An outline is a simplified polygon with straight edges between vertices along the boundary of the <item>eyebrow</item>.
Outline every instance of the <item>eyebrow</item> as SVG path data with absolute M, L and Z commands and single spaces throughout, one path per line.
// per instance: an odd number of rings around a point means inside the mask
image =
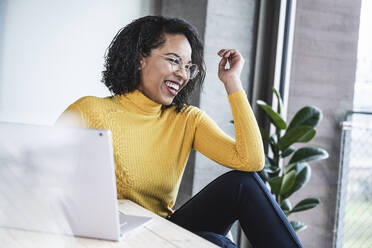
M 178 54 L 171 52 L 164 55 L 172 55 L 182 60 L 182 56 L 181 58 Z M 191 61 L 191 60 L 187 62 L 189 63 L 193 62 Z

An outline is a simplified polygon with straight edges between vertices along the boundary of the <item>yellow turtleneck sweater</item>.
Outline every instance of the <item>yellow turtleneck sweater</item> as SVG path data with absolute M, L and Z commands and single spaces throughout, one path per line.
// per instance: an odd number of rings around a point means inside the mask
M 161 110 L 161 105 L 154 102 L 137 90 L 127 94 L 103 98 L 89 96 L 81 98 L 67 108 L 56 124 L 64 123 L 72 115 L 76 116 L 78 122 L 86 127 L 112 130 L 114 151 L 118 199 L 129 199 L 164 217 L 173 213 L 172 207 L 176 199 L 181 179 L 190 151 L 194 149 L 220 164 L 233 169 L 248 171 L 256 171 L 262 169 L 264 164 L 264 153 L 260 133 L 254 116 L 248 102 L 244 91 L 234 92 L 228 96 L 233 115 L 236 135 L 236 141 L 227 135 L 200 109 L 190 106 L 178 113 L 172 107 L 165 110 Z

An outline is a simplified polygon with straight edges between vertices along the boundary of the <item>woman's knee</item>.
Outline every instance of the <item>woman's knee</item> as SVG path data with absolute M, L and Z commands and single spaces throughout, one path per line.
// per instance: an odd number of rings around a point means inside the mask
M 248 172 L 244 171 L 232 170 L 225 174 L 226 176 L 226 180 L 228 180 L 229 184 L 232 185 L 232 184 L 242 186 L 240 185 L 245 185 L 253 183 L 256 183 L 256 176 L 257 176 L 255 172 Z

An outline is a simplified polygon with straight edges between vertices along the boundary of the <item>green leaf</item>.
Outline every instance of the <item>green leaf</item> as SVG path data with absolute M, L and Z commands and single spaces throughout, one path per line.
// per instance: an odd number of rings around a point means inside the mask
M 287 193 L 283 194 L 282 199 L 286 199 L 287 198 L 295 192 L 306 185 L 310 178 L 311 174 L 311 170 L 308 164 L 306 163 L 300 163 L 296 164 L 294 172 L 295 171 L 296 173 L 296 178 L 295 182 L 293 186 Z M 293 172 L 291 170 L 288 174 Z
M 282 169 L 278 167 L 280 166 L 275 162 L 275 160 L 271 158 L 266 155 L 265 158 L 265 169 L 269 175 L 269 178 L 278 176 L 281 170 Z
M 298 163 L 291 163 L 293 164 L 289 164 L 284 167 L 284 174 L 286 174 L 293 169 L 294 169 L 297 164 Z
M 280 168 L 278 167 L 270 167 L 265 170 L 270 174 L 274 174 L 280 171 Z
M 291 190 L 291 189 L 294 185 L 296 180 L 296 173 L 295 171 L 291 171 L 290 173 L 284 175 L 283 180 L 280 191 L 280 195 L 282 195 L 286 193 Z
M 269 118 L 272 123 L 279 129 L 286 129 L 287 127 L 286 123 L 279 114 L 274 111 L 267 103 L 261 100 L 257 100 L 256 103 L 265 111 Z
M 274 88 L 273 87 L 273 91 L 277 98 L 278 104 L 278 114 L 281 114 L 283 107 L 283 102 L 281 97 L 278 91 Z
M 269 168 L 271 166 L 270 159 L 267 154 L 266 156 L 265 154 L 265 161 L 264 168 Z
M 316 207 L 320 202 L 321 201 L 317 198 L 307 198 L 301 201 L 297 204 L 295 206 L 291 211 L 291 213 L 296 212 L 307 210 Z
M 295 150 L 296 152 L 296 148 L 292 146 L 290 146 L 285 150 L 283 151 L 281 155 L 283 158 L 288 156 L 291 155 Z
M 315 160 L 320 160 L 328 158 L 328 153 L 323 149 L 315 147 L 305 147 L 297 150 L 292 157 L 289 162 L 290 163 L 305 162 Z
M 260 127 L 260 132 L 263 139 L 263 140 L 268 142 L 269 140 L 270 142 L 270 137 L 268 133 L 264 129 Z
M 264 170 L 268 173 L 276 173 L 279 169 L 280 171 L 280 168 L 275 166 L 272 166 L 270 160 L 270 158 L 265 155 L 265 163 L 264 167 L 263 171 Z
M 278 195 L 280 191 L 282 182 L 282 177 L 274 177 L 272 178 L 268 181 L 271 188 L 271 192 L 275 195 Z
M 272 143 L 270 142 L 269 144 L 271 149 L 274 155 L 275 154 L 277 156 L 279 152 L 279 149 L 276 143 Z
M 283 211 L 289 211 L 289 213 L 292 209 L 291 203 L 290 203 L 289 199 L 284 199 L 286 200 L 283 200 L 280 206 Z
M 280 168 L 276 167 L 274 167 L 271 165 L 269 159 L 271 159 L 266 156 L 268 155 L 265 155 L 265 164 L 263 170 L 259 171 L 258 173 L 262 180 L 265 182 L 269 181 L 272 176 L 272 175 L 280 170 Z
M 322 118 L 322 114 L 320 110 L 320 109 L 317 108 L 312 106 L 306 106 L 298 111 L 293 118 L 290 123 L 287 130 L 289 130 L 297 126 L 310 126 L 314 128 L 316 128 L 316 127 Z
M 290 221 L 290 223 L 292 226 L 295 232 L 298 232 L 306 229 L 307 227 L 304 223 L 296 221 Z
M 275 172 L 278 168 L 279 167 L 275 166 L 274 160 L 269 157 L 267 156 L 269 155 L 265 155 L 265 162 L 264 169 L 267 169 L 269 171 L 275 170 Z
M 282 138 L 281 138 L 278 144 L 279 145 L 279 149 L 282 151 L 286 149 L 293 144 L 297 142 L 309 142 L 315 136 L 316 132 L 314 128 L 310 126 L 297 126 L 293 128 L 289 130 L 288 129 Z

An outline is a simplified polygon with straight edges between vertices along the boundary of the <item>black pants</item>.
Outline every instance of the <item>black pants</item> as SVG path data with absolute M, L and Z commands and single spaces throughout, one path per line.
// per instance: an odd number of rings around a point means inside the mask
M 225 237 L 234 222 L 238 219 L 245 234 L 248 238 L 254 248 L 259 247 L 269 248 L 274 247 L 282 247 L 289 248 L 302 246 L 285 215 L 271 195 L 266 186 L 256 173 L 237 171 L 231 171 L 214 180 L 191 199 L 182 206 L 171 216 L 169 220 L 176 224 L 197 234 L 222 247 L 236 247 L 230 240 Z

